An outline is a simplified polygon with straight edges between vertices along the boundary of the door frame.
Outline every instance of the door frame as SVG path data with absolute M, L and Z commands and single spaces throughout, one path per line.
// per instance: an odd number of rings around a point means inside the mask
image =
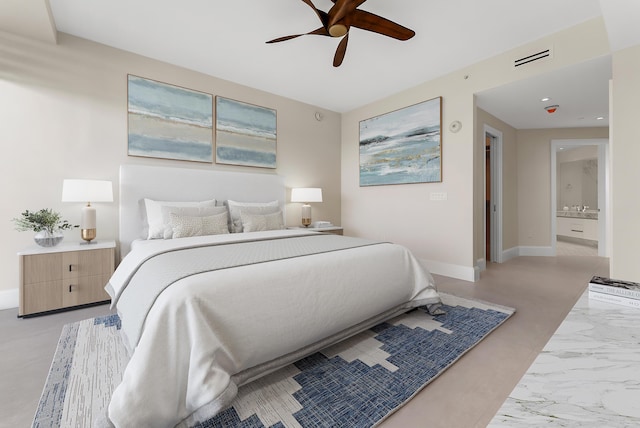
M 557 215 L 557 152 L 561 146 L 565 147 L 596 146 L 598 151 L 598 256 L 607 258 L 610 253 L 610 245 L 607 232 L 608 228 L 610 208 L 609 199 L 610 192 L 609 139 L 559 139 L 557 140 L 551 140 L 551 240 L 552 256 L 557 255 L 556 241 L 557 229 L 556 219 Z
M 503 210 L 502 203 L 502 158 L 503 136 L 502 132 L 484 123 L 483 134 L 483 148 L 486 143 L 486 138 L 488 133 L 492 138 L 490 148 L 491 200 L 492 214 L 490 220 L 491 237 L 490 238 L 490 258 L 492 262 L 502 263 L 504 259 L 502 245 L 502 214 Z M 483 235 L 485 252 L 486 254 L 486 210 L 483 208 L 483 223 L 484 233 Z M 484 180 L 483 195 L 486 202 L 486 162 L 483 162 Z M 485 253 L 485 261 L 488 257 Z

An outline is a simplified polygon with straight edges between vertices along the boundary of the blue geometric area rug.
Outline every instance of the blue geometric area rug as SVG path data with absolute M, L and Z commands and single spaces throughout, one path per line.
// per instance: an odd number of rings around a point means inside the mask
M 445 314 L 432 316 L 420 309 L 399 316 L 241 387 L 232 405 L 211 419 L 193 428 L 228 427 L 259 428 L 310 427 L 374 427 L 399 408 L 513 314 L 514 309 L 440 293 Z M 34 420 L 34 427 L 89 427 L 108 405 L 110 395 L 121 379 L 128 358 L 117 331 L 121 326 L 116 314 L 70 324 L 64 327 Z

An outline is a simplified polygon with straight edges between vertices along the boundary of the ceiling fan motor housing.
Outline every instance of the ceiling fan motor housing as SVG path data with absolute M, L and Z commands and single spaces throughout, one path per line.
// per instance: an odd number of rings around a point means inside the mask
M 348 31 L 348 27 L 342 24 L 334 24 L 328 29 L 329 33 L 332 37 L 341 37 L 345 35 Z
M 267 43 L 275 43 L 293 39 L 305 35 L 314 35 L 329 36 L 335 38 L 342 38 L 336 50 L 333 63 L 334 67 L 341 66 L 346 52 L 350 28 L 353 27 L 369 31 L 400 40 L 408 40 L 414 36 L 415 32 L 394 22 L 382 17 L 366 11 L 358 9 L 367 0 L 331 0 L 334 4 L 328 12 L 317 9 L 311 0 L 301 0 L 314 11 L 322 23 L 322 27 L 306 33 L 286 36 L 267 41 Z

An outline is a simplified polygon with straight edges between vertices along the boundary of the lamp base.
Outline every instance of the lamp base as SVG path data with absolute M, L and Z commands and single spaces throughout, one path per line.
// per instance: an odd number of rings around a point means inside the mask
M 96 229 L 94 228 L 92 229 L 81 229 L 81 238 L 88 243 L 94 239 L 95 239 L 96 235 Z
M 311 206 L 307 204 L 303 204 L 301 209 L 302 225 L 306 227 L 308 227 L 311 223 Z

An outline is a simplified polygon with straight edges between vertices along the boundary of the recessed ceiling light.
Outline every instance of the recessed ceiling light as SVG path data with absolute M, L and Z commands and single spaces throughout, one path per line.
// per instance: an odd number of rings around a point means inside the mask
M 606 119 L 602 116 L 598 116 L 600 117 L 596 117 L 596 120 L 602 120 Z
M 542 102 L 546 102 L 551 100 L 551 98 L 549 97 L 545 97 L 540 100 Z

